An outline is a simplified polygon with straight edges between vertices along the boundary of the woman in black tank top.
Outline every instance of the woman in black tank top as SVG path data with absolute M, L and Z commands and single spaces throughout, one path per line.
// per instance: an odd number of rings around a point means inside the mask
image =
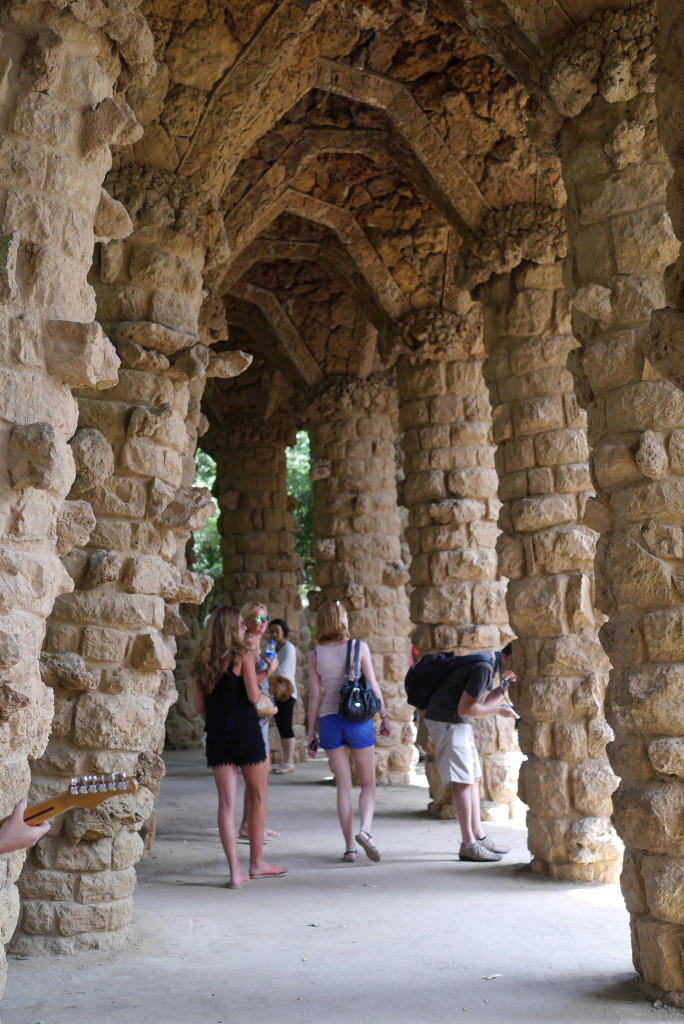
M 268 764 L 264 743 L 255 706 L 260 695 L 256 677 L 254 655 L 244 640 L 245 626 L 238 608 L 223 605 L 213 613 L 207 623 L 192 668 L 195 685 L 195 706 L 197 711 L 206 714 L 207 741 L 206 748 L 208 766 L 212 768 L 219 798 L 218 820 L 219 832 L 230 871 L 228 887 L 235 888 L 254 878 L 284 875 L 287 869 L 263 860 L 263 844 L 267 799 Z M 250 793 L 250 854 L 249 875 L 243 872 L 238 858 L 236 821 L 238 770 L 242 771 L 246 788 Z

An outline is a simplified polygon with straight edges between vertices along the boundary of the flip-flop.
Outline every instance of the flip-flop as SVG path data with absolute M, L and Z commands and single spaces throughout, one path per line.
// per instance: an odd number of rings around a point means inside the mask
M 351 850 L 346 850 L 342 857 L 343 862 L 351 863 L 355 862 L 358 858 L 358 853 L 356 849 Z
M 266 828 L 264 831 L 264 839 L 267 840 L 272 838 L 281 836 L 280 832 L 272 829 Z
M 288 870 L 289 869 L 277 866 L 275 868 L 266 872 L 256 873 L 257 874 L 250 872 L 250 878 L 253 880 L 262 878 L 279 877 L 287 874 Z
M 364 850 L 368 858 L 375 862 L 379 862 L 381 859 L 381 855 L 376 845 L 373 843 L 371 834 L 366 831 L 368 830 L 361 829 L 355 836 L 356 841 Z

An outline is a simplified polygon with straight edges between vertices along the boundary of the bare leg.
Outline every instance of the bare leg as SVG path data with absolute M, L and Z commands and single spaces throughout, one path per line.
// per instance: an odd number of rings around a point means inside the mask
M 252 811 L 251 806 L 251 795 L 249 787 L 245 786 L 243 805 L 243 817 L 237 834 L 242 838 L 248 838 L 250 835 L 249 822 Z M 266 756 L 267 772 L 271 771 L 271 762 L 270 753 Z M 265 832 L 265 813 L 264 815 L 264 834 Z
M 355 849 L 354 840 L 353 813 L 352 804 L 352 779 L 348 748 L 344 746 L 326 751 L 336 782 L 337 809 L 340 826 L 344 836 L 345 850 L 349 851 Z
M 249 880 L 249 876 L 241 868 L 238 856 L 236 825 L 237 793 L 238 770 L 235 766 L 226 764 L 214 767 L 213 772 L 219 800 L 218 815 L 218 821 L 219 833 L 224 851 L 228 862 L 230 875 L 229 880 L 230 885 L 236 887 Z
M 473 787 L 479 787 L 479 779 L 473 783 L 467 784 L 451 782 L 451 788 L 452 802 L 461 830 L 462 841 L 466 846 L 471 845 L 477 837 L 473 834 L 472 823 L 472 810 L 473 806 L 472 795 Z M 479 798 L 478 800 L 478 818 L 479 816 Z
M 359 806 L 360 822 L 360 828 L 370 834 L 372 830 L 372 824 L 376 801 L 375 758 L 375 746 L 351 750 L 351 754 L 356 770 L 360 786 Z
M 242 770 L 249 796 L 247 803 L 249 816 L 247 822 L 250 841 L 250 876 L 286 874 L 286 869 L 263 860 L 263 847 L 267 805 L 267 791 L 270 763 L 269 758 L 257 765 L 243 766 Z
M 295 742 L 295 737 L 282 740 L 283 760 L 285 763 L 294 764 Z
M 474 837 L 478 839 L 484 836 L 485 832 L 481 820 L 480 793 L 480 779 L 479 777 L 474 780 L 471 793 L 471 826 Z

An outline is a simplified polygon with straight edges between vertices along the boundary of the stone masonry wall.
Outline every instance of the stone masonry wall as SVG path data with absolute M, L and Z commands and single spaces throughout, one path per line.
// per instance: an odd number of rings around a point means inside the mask
M 117 355 L 95 321 L 95 296 L 87 281 L 95 237 L 117 237 L 130 231 L 130 219 L 100 186 L 110 162 L 109 142 L 134 137 L 139 129 L 123 102 L 111 98 L 122 67 L 120 56 L 128 58 L 127 81 L 135 74 L 135 66 L 151 56 L 151 38 L 133 3 L 114 1 L 92 29 L 87 4 L 74 14 L 49 3 L 5 4 L 0 17 L 0 252 L 0 378 L 3 411 L 1 429 L 9 472 L 3 476 L 0 498 L 3 533 L 0 578 L 0 814 L 4 817 L 29 786 L 29 760 L 39 757 L 45 749 L 53 713 L 53 693 L 41 682 L 38 659 L 47 616 L 56 596 L 72 589 L 72 582 L 57 558 L 75 543 L 85 543 L 95 520 L 86 501 L 64 501 L 74 478 L 74 462 L 67 442 L 77 426 L 77 408 L 70 389 L 77 386 L 107 387 L 117 381 Z M 17 853 L 0 858 L 0 995 L 4 986 L 6 968 L 3 945 L 13 932 L 18 912 L 16 880 L 25 857 Z M 120 20 L 125 8 L 128 28 L 122 34 Z M 137 46 L 125 36 L 135 30 Z
M 102 245 L 94 273 L 99 319 L 115 342 L 122 364 L 117 385 L 106 392 L 79 388 L 79 429 L 71 442 L 77 473 L 72 495 L 89 502 L 98 520 L 88 542 L 74 548 L 64 560 L 76 589 L 55 602 L 42 661 L 44 681 L 55 690 L 55 714 L 49 746 L 36 765 L 33 786 L 37 794 L 73 774 L 117 770 L 134 771 L 140 751 L 162 751 L 166 711 L 176 697 L 173 679 L 175 636 L 186 630 L 178 611 L 178 602 L 199 602 L 211 586 L 211 579 L 185 570 L 184 551 L 190 528 L 200 525 L 213 507 L 208 492 L 189 487 L 200 412 L 192 384 L 206 371 L 211 356 L 197 333 L 207 241 L 200 216 L 201 198 L 176 177 L 138 169 L 109 177 L 110 188 L 126 202 L 136 229 L 126 241 Z M 77 809 L 57 819 L 50 836 L 35 850 L 19 883 L 24 901 L 14 949 L 24 952 L 112 947 L 126 941 L 136 863 L 143 847 L 138 831 L 152 813 L 153 793 L 144 785 L 133 795 L 90 812 Z
M 212 427 L 211 449 L 217 463 L 218 502 L 220 511 L 219 526 L 223 564 L 222 592 L 224 601 L 240 607 L 250 601 L 264 602 L 271 618 L 282 617 L 291 629 L 290 638 L 297 648 L 300 665 L 305 656 L 298 642 L 301 620 L 301 600 L 298 587 L 301 558 L 295 551 L 294 543 L 297 524 L 291 512 L 291 501 L 287 493 L 287 471 L 285 447 L 294 443 L 294 429 L 288 416 L 286 420 L 255 422 L 246 416 L 237 421 Z M 294 720 L 297 760 L 306 758 L 305 703 L 302 688 L 298 687 L 299 698 L 295 707 Z M 274 753 L 281 748 L 276 726 L 272 721 L 270 741 Z
M 680 482 L 684 464 L 679 454 L 684 434 L 684 398 L 658 357 L 676 351 L 668 342 L 667 315 L 655 314 L 655 339 L 648 334 L 652 311 L 665 305 L 663 270 L 679 254 L 665 209 L 666 188 L 671 172 L 656 133 L 656 109 L 650 81 L 646 90 L 611 97 L 613 102 L 597 99 L 564 127 L 562 142 L 563 171 L 568 192 L 571 259 L 567 281 L 574 297 L 573 328 L 581 344 L 571 361 L 578 393 L 587 409 L 592 469 L 598 492 L 592 511 L 594 525 L 601 531 L 596 560 L 597 606 L 608 616 L 600 637 L 613 665 L 606 696 L 606 716 L 616 735 L 608 750 L 612 766 L 621 780 L 613 799 L 615 827 L 626 845 L 622 887 L 631 916 L 634 960 L 648 991 L 684 1006 L 681 899 L 678 890 L 684 854 L 681 827 L 684 793 L 677 760 L 683 731 L 681 712 L 681 660 L 682 490 Z M 680 290 L 678 265 L 668 276 L 667 300 L 676 307 Z M 675 121 L 662 128 L 669 141 L 676 137 Z
M 501 647 L 511 638 L 505 604 L 506 582 L 498 574 L 496 547 L 499 508 L 489 401 L 482 373 L 484 353 L 481 316 L 466 294 L 461 302 L 472 307 L 461 314 L 432 310 L 406 318 L 401 335 L 403 353 L 398 359 L 397 372 L 405 479 L 402 497 L 410 513 L 407 537 L 411 551 L 411 617 L 415 625 L 414 640 L 422 654 L 441 650 L 462 651 Z M 485 817 L 502 816 L 507 818 L 515 802 L 520 756 L 513 722 L 496 716 L 474 722 L 483 767 L 482 804 Z M 428 741 L 426 766 L 432 800 L 429 811 L 440 816 L 453 816 L 450 791 L 440 781 Z
M 380 783 L 406 783 L 416 757 L 412 711 L 406 703 L 403 681 L 408 665 L 410 622 L 405 587 L 409 575 L 400 557 L 400 522 L 397 504 L 395 443 L 397 420 L 397 399 L 393 375 L 375 374 L 365 380 L 348 377 L 330 378 L 320 389 L 310 408 L 310 423 L 316 563 L 313 578 L 325 598 L 342 601 L 349 612 L 350 635 L 367 641 L 392 725 L 393 737 L 377 737 L 376 776 Z
M 571 333 L 568 296 L 562 281 L 562 261 L 539 265 L 524 262 L 512 273 L 496 277 L 478 291 L 484 310 L 487 378 L 492 402 L 501 501 L 500 570 L 511 579 L 507 596 L 511 626 L 519 639 L 514 643 L 514 666 L 519 679 L 511 694 L 522 717 L 519 740 L 527 759 L 522 765 L 520 796 L 528 806 L 528 837 L 533 869 L 566 879 L 612 881 L 620 874 L 621 846 L 610 825 L 611 794 L 617 783 L 604 751 L 612 734 L 602 714 L 608 663 L 596 636 L 602 618 L 594 612 L 593 561 L 597 534 L 582 523 L 586 501 L 593 487 L 589 475 L 585 412 L 578 407 L 565 361 L 576 343 Z

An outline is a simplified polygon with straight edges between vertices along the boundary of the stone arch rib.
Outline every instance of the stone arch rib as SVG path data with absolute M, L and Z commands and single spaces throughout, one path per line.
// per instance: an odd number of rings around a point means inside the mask
M 323 379 L 323 371 L 302 339 L 296 327 L 279 302 L 275 295 L 266 289 L 243 281 L 239 281 L 230 286 L 229 293 L 235 297 L 256 306 L 260 311 L 279 340 L 286 354 L 307 385 L 315 384 Z

